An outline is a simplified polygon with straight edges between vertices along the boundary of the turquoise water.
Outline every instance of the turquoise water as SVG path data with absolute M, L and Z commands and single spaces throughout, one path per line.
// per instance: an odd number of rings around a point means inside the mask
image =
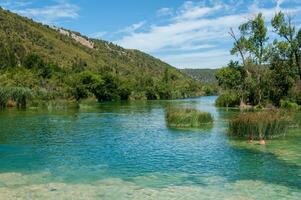
M 102 103 L 76 110 L 57 111 L 29 110 L 24 111 L 8 110 L 0 111 L 0 199 L 144 199 L 297 199 L 301 199 L 301 130 L 294 130 L 286 137 L 271 141 L 265 147 L 232 139 L 227 136 L 227 121 L 230 116 L 235 115 L 237 111 L 218 109 L 213 106 L 216 97 L 203 97 L 201 98 L 172 101 L 165 101 Z M 171 105 L 178 105 L 192 107 L 212 113 L 215 119 L 214 127 L 202 130 L 176 130 L 167 128 L 164 118 L 165 108 Z

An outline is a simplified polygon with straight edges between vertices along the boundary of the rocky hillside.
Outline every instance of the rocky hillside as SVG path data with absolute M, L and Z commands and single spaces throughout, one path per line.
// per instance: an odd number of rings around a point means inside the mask
M 214 84 L 218 82 L 217 81 L 215 75 L 217 73 L 218 69 L 182 69 L 181 71 L 189 76 L 194 79 L 201 82 L 202 83 L 210 84 Z

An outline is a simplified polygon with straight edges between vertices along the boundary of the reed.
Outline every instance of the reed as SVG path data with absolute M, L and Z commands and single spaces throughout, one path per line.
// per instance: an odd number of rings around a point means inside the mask
M 28 99 L 32 98 L 31 97 L 31 93 L 30 89 L 26 88 L 18 87 L 1 87 L 0 90 L 0 106 L 1 108 L 5 108 L 10 100 L 17 103 L 15 104 L 20 108 L 25 108 L 27 104 Z
M 229 131 L 231 135 L 249 139 L 252 140 L 258 140 L 271 139 L 277 137 L 284 136 L 286 133 L 291 121 L 289 117 L 282 113 L 275 111 L 265 111 L 261 112 L 250 112 L 242 113 L 230 120 L 229 127 Z
M 10 98 L 18 104 L 16 105 L 20 108 L 25 108 L 27 104 L 28 99 L 32 98 L 31 97 L 31 93 L 30 89 L 26 88 L 18 87 L 13 87 L 15 88 L 10 88 Z
M 202 112 L 198 110 L 189 108 L 179 108 L 171 107 L 167 109 L 165 117 L 167 123 L 169 127 L 178 128 L 199 128 L 204 127 L 204 125 L 213 123 L 213 118 L 211 114 L 206 112 Z
M 8 90 L 5 88 L 0 87 L 0 108 L 5 108 L 9 99 L 9 97 Z

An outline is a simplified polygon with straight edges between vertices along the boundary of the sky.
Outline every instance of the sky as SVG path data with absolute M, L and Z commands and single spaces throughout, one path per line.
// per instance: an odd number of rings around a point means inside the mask
M 238 59 L 238 57 L 231 55 L 230 52 L 233 42 L 228 33 L 230 28 L 236 29 L 242 23 L 253 17 L 260 12 L 264 14 L 271 37 L 273 39 L 273 31 L 270 25 L 270 22 L 275 13 L 281 10 L 293 17 L 293 21 L 299 28 L 301 24 L 301 0 L 196 0 L 192 1 L 182 0 L 0 0 L 0 6 L 11 11 L 43 23 L 65 28 L 79 32 L 92 38 L 96 38 L 110 41 L 126 48 L 134 49 L 138 49 L 161 59 L 178 68 L 219 68 L 226 65 L 232 59 Z

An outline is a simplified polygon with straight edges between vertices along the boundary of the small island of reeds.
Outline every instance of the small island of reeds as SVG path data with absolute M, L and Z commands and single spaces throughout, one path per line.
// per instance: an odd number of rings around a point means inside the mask
M 275 111 L 263 111 L 261 112 L 248 112 L 242 113 L 235 117 L 230 120 L 229 127 L 229 131 L 231 135 L 243 138 L 249 139 L 250 141 L 255 140 L 265 140 L 283 136 L 286 134 L 290 124 L 290 117 L 282 113 Z
M 188 108 L 171 107 L 167 109 L 165 117 L 167 123 L 169 127 L 174 128 L 202 128 L 213 123 L 213 118 L 211 114 L 207 112 L 203 112 L 196 109 Z

